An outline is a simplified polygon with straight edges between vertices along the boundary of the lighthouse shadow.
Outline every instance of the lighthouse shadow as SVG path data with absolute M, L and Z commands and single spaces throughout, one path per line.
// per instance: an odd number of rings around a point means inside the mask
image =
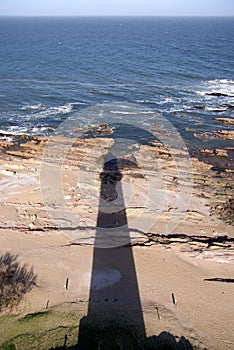
M 136 163 L 130 160 L 113 158 L 108 154 L 107 159 L 100 174 L 101 185 L 99 206 L 93 256 L 92 275 L 91 279 L 89 300 L 88 313 L 80 322 L 78 343 L 79 349 L 102 349 L 106 348 L 117 349 L 125 348 L 128 349 L 137 349 L 139 344 L 144 342 L 146 338 L 142 309 L 140 299 L 134 260 L 130 240 L 126 211 L 121 183 L 123 175 L 123 168 L 133 168 L 137 167 Z
M 179 338 L 168 332 L 163 332 L 156 336 L 152 336 L 147 338 L 140 297 L 136 271 L 129 230 L 126 211 L 121 183 L 123 176 L 123 169 L 137 168 L 137 163 L 131 160 L 111 158 L 110 153 L 104 163 L 100 177 L 101 185 L 99 206 L 93 255 L 92 275 L 91 279 L 88 310 L 87 315 L 81 319 L 78 329 L 78 341 L 76 345 L 69 347 L 69 335 L 65 335 L 63 346 L 49 349 L 58 350 L 66 349 L 73 350 L 175 350 L 192 350 L 193 348 L 189 341 L 183 337 Z
M 111 152 L 106 157 L 100 177 L 101 182 L 99 208 L 97 222 L 96 234 L 93 255 L 92 275 L 91 279 L 88 312 L 86 317 L 80 320 L 77 349 L 82 350 L 111 349 L 109 350 L 168 349 L 192 349 L 191 343 L 183 337 L 177 341 L 172 334 L 164 332 L 157 336 L 147 338 L 146 333 L 135 265 L 130 236 L 127 218 L 127 210 L 124 199 L 121 182 L 124 176 L 123 169 L 133 170 L 137 167 L 137 163 L 133 160 L 111 158 Z
M 139 350 L 195 350 L 195 349 L 199 350 L 201 348 L 192 346 L 189 340 L 182 336 L 180 337 L 174 335 L 169 332 L 165 331 L 156 336 L 156 335 L 149 337 L 145 339 L 145 343 L 141 345 L 135 343 L 134 339 L 132 334 L 128 335 L 128 330 L 123 330 L 128 336 L 131 340 L 131 343 L 126 344 L 123 340 L 122 333 L 123 329 L 119 328 L 114 330 L 114 338 L 113 335 L 113 329 L 110 324 L 110 333 L 106 333 L 105 342 L 99 340 L 98 344 L 94 345 L 89 348 L 91 350 L 132 350 L 130 349 Z M 77 344 L 69 347 L 69 336 L 65 335 L 64 338 L 64 346 L 50 348 L 49 350 L 81 350 L 86 349 Z M 97 332 L 97 328 L 93 327 L 94 328 L 87 328 L 87 343 L 89 338 L 94 336 Z M 116 338 L 117 333 L 121 334 L 122 340 L 118 341 Z M 105 328 L 105 331 L 108 331 L 108 328 Z

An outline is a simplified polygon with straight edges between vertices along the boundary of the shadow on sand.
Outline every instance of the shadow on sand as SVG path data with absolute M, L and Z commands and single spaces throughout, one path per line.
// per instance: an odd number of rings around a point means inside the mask
M 99 208 L 93 256 L 92 276 L 91 280 L 88 310 L 87 316 L 82 318 L 79 325 L 78 336 L 78 341 L 76 345 L 71 347 L 67 346 L 69 335 L 65 336 L 63 347 L 51 348 L 50 350 L 68 349 L 73 350 L 138 350 L 142 349 L 175 350 L 192 350 L 193 348 L 190 342 L 183 337 L 179 338 L 168 332 L 163 332 L 156 336 L 147 337 L 145 327 L 139 292 L 134 259 L 130 242 L 130 238 L 124 201 L 121 184 L 123 164 L 126 166 L 126 160 L 113 158 L 109 155 L 104 164 L 102 173 L 100 175 L 101 184 Z M 127 165 L 128 168 L 137 166 L 136 162 L 130 160 Z M 123 244 L 118 245 L 118 238 Z M 117 234 L 117 242 L 115 236 Z

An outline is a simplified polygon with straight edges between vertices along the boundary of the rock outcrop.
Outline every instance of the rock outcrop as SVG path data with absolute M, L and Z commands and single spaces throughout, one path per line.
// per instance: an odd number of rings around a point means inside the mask
M 114 142 L 112 138 L 80 138 L 69 140 L 65 137 L 57 136 L 53 138 L 55 147 L 52 157 L 44 152 L 49 141 L 49 137 L 38 136 L 28 137 L 17 138 L 18 148 L 13 141 L 9 147 L 7 141 L 0 146 L 5 150 L 1 155 L 0 162 L 0 189 L 2 193 L 1 202 L 0 226 L 2 229 L 10 227 L 27 232 L 43 232 L 67 229 L 73 225 L 69 220 L 66 212 L 60 211 L 56 222 L 50 219 L 51 215 L 58 210 L 61 204 L 55 194 L 46 207 L 41 197 L 41 163 L 47 164 L 52 169 L 60 162 L 64 147 L 70 146 L 62 161 L 60 175 L 64 201 L 69 209 L 80 218 L 79 225 L 81 234 L 85 231 L 92 237 L 95 230 L 100 192 L 100 174 L 105 154 Z M 182 212 L 182 218 L 188 223 L 201 226 L 218 222 L 217 215 L 218 211 L 211 210 L 232 198 L 233 192 L 233 174 L 231 169 L 216 170 L 211 164 L 207 164 L 195 158 L 191 158 L 191 167 L 186 166 L 183 160 L 186 156 L 186 152 L 167 147 L 156 142 L 154 146 L 142 145 L 133 147 L 133 155 L 137 163 L 135 167 L 127 166 L 133 161 L 127 158 L 122 161 L 121 171 L 126 203 L 126 210 L 130 226 L 137 216 L 142 216 L 146 223 L 153 215 L 157 224 L 153 229 L 157 232 L 157 227 L 161 227 L 163 233 L 170 217 L 180 215 L 177 200 L 179 193 L 183 192 L 185 196 L 191 192 L 191 200 L 188 208 Z M 227 156 L 227 150 L 221 149 L 210 150 L 204 149 L 199 151 L 201 156 L 222 158 Z M 154 202 L 149 209 L 146 199 L 150 197 L 148 190 L 152 191 Z M 149 180 L 153 178 L 153 185 L 149 186 Z M 106 125 L 99 130 L 106 131 Z M 47 182 L 53 184 L 53 177 Z M 138 237 L 133 230 L 133 237 Z M 231 205 L 228 210 L 234 210 Z M 223 219 L 224 215 L 218 216 Z
M 232 118 L 222 118 L 217 117 L 212 119 L 218 122 L 221 122 L 227 125 L 234 125 L 234 119 Z

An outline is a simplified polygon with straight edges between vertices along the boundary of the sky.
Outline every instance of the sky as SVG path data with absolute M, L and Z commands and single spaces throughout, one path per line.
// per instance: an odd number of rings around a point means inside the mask
M 132 15 L 137 16 L 141 15 L 168 16 L 234 16 L 234 0 L 0 0 L 0 15 L 35 15 L 40 16 L 85 15 L 117 15 Z

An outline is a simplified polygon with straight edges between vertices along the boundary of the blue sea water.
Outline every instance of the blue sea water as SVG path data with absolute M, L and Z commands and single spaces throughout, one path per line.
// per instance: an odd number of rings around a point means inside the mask
M 185 139 L 196 142 L 193 137 L 193 132 L 231 128 L 213 120 L 214 117 L 234 117 L 234 18 L 222 18 L 116 17 L 24 17 L 0 17 L 0 133 L 16 134 L 20 133 L 43 134 L 49 133 L 50 127 L 55 127 L 73 113 L 99 103 L 118 102 L 122 104 L 133 103 L 159 113 L 169 119 Z M 220 93 L 220 96 L 209 95 L 213 93 Z M 87 115 L 87 125 L 90 123 Z M 147 112 L 145 116 L 147 124 Z

